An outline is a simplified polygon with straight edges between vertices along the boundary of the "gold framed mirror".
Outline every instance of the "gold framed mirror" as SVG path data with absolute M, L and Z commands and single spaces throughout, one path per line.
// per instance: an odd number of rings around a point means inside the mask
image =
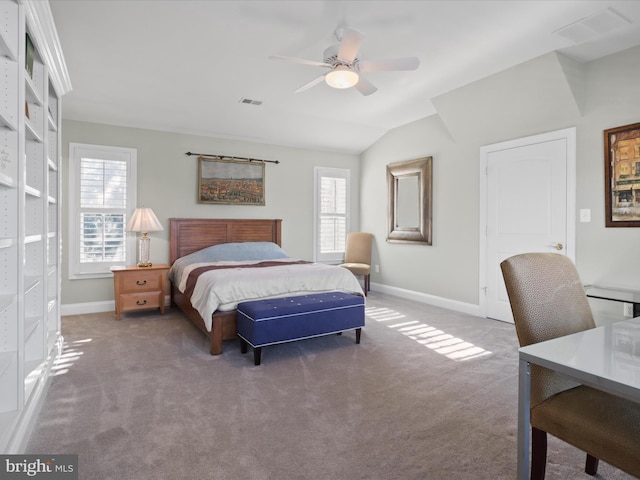
M 391 243 L 412 243 L 432 245 L 432 157 L 425 157 L 419 159 L 394 163 L 387 165 L 388 209 L 387 215 L 388 227 L 387 241 Z

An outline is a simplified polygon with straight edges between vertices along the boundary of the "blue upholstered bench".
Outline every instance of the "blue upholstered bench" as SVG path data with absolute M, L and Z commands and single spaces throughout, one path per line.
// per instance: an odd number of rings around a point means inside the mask
M 261 347 L 297 340 L 355 329 L 356 335 L 356 343 L 360 344 L 361 329 L 364 325 L 364 297 L 340 292 L 322 293 L 243 302 L 238 305 L 236 318 L 237 333 L 241 340 L 241 353 L 247 353 L 247 345 L 254 347 L 254 365 L 261 365 Z

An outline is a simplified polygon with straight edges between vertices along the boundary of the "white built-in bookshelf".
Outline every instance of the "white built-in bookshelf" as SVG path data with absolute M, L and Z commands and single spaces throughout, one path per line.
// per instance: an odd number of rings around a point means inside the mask
M 52 374 L 55 360 L 60 353 L 62 340 L 60 328 L 60 278 L 61 220 L 60 209 L 61 174 L 61 96 L 71 89 L 67 72 L 48 2 L 40 0 L 0 0 L 0 453 L 19 453 L 25 444 Z M 26 48 L 30 39 L 34 49 Z

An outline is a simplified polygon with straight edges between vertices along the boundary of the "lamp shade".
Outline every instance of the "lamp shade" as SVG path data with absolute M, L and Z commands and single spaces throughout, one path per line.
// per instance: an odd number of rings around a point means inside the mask
M 353 87 L 359 81 L 359 77 L 358 73 L 347 66 L 341 65 L 336 67 L 325 75 L 325 81 L 328 85 L 334 88 L 341 89 Z
M 141 232 L 160 231 L 164 230 L 161 224 L 151 208 L 142 207 L 136 209 L 127 224 L 126 231 Z

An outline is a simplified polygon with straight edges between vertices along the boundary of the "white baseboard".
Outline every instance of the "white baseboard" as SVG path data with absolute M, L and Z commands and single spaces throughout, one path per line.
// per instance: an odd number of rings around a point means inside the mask
M 115 311 L 115 302 L 113 300 L 109 301 L 91 302 L 86 303 L 66 304 L 61 304 L 61 316 L 87 314 L 104 312 Z
M 86 303 L 66 304 L 61 304 L 61 316 L 86 314 L 106 312 L 115 312 L 115 303 L 114 299 L 109 301 L 91 302 Z M 165 306 L 170 306 L 170 297 L 168 294 L 165 298 Z
M 482 317 L 479 305 L 470 304 L 454 300 L 400 288 L 376 283 L 371 283 L 371 289 L 376 291 L 423 303 L 444 308 L 474 316 Z
M 470 304 L 423 293 L 375 283 L 371 283 L 372 290 L 420 302 L 475 316 L 482 317 L 479 305 Z M 61 304 L 61 316 L 86 314 L 115 311 L 115 301 L 107 301 L 71 304 Z M 170 296 L 165 296 L 165 306 L 170 305 Z

